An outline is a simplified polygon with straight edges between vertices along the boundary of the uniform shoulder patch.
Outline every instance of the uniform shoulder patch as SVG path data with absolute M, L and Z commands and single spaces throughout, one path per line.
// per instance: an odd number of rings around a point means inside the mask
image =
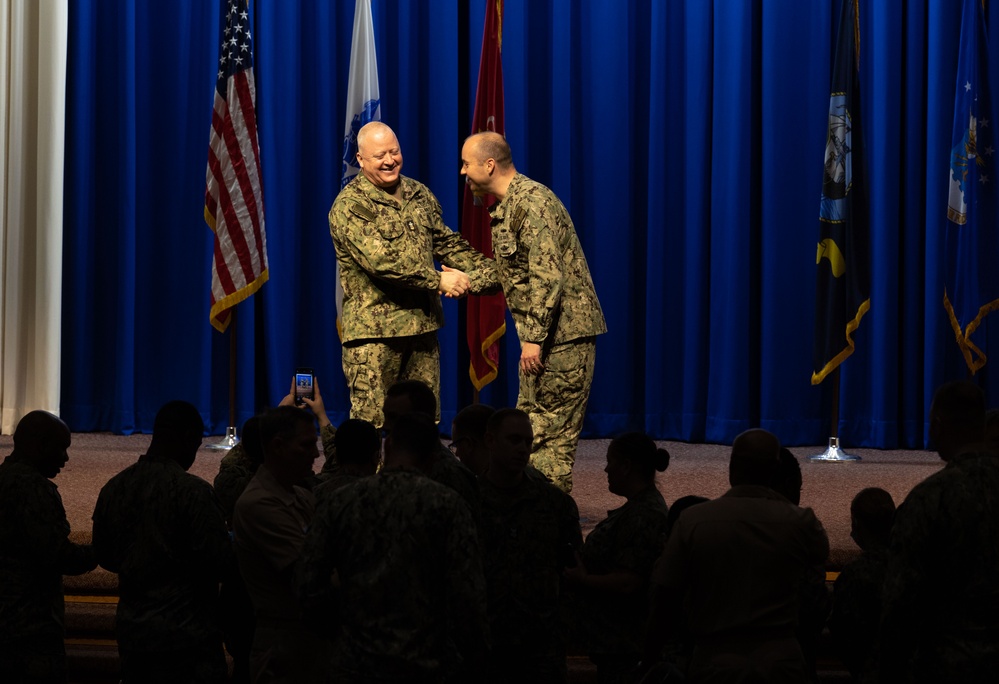
M 519 206 L 512 215 L 510 223 L 513 230 L 517 230 L 520 228 L 527 217 L 527 210 L 523 206 Z
M 367 207 L 357 202 L 353 202 L 349 206 L 351 213 L 365 220 L 370 222 L 375 220 L 375 215 L 373 211 Z

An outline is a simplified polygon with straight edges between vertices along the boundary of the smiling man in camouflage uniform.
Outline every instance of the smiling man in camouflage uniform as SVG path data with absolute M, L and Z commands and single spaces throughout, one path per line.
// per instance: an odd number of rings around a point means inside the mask
M 466 240 L 443 224 L 441 205 L 431 191 L 422 184 L 401 174 L 403 158 L 395 132 L 382 122 L 371 122 L 359 130 L 357 160 L 362 171 L 339 193 L 329 213 L 330 232 L 336 251 L 343 294 L 342 322 L 343 366 L 351 397 L 351 418 L 366 420 L 381 428 L 383 423 L 382 408 L 386 389 L 397 381 L 411 379 L 424 381 L 439 398 L 440 375 L 437 330 L 444 326 L 440 293 L 452 298 L 499 288 L 493 262 L 474 250 Z M 443 271 L 436 271 L 434 259 L 446 265 Z
M 495 132 L 485 132 L 470 136 L 463 145 L 461 173 L 475 196 L 492 195 L 499 201 L 490 207 L 493 248 L 498 274 L 521 344 L 519 407 L 529 414 L 535 436 L 531 463 L 564 491 L 571 491 L 573 462 L 592 381 L 595 356 L 595 336 L 608 330 L 579 240 L 566 208 L 549 188 L 516 172 L 507 140 Z

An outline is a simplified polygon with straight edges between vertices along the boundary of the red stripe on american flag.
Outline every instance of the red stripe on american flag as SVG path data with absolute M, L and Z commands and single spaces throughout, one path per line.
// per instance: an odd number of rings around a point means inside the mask
M 238 96 L 238 101 L 246 129 L 253 131 L 257 130 L 254 105 L 255 99 L 255 81 L 252 72 L 244 71 L 236 75 L 234 83 Z M 259 203 L 260 209 L 259 216 L 264 214 L 262 182 L 263 177 L 261 168 L 260 155 L 257 136 L 253 135 L 248 137 L 253 151 L 254 164 L 256 172 L 255 203 Z M 258 255 L 266 260 L 266 252 L 262 233 L 258 222 L 254 220 L 254 229 L 253 233 Z M 254 217 L 258 216 L 255 212 Z
M 243 124 L 241 115 L 238 121 L 233 118 L 233 110 L 229 107 L 223 120 L 222 137 L 241 197 L 234 199 L 240 199 L 244 211 L 234 215 L 235 222 L 230 222 L 230 227 L 239 225 L 240 231 L 230 231 L 234 247 L 247 282 L 252 282 L 256 269 L 247 241 L 248 233 L 256 233 L 260 229 L 258 216 L 257 197 L 247 166 L 248 160 L 244 155 L 240 145 L 240 135 L 245 129 L 240 125 L 237 129 L 237 124 Z M 232 188 L 234 196 L 237 188 Z M 249 217 L 249 225 L 244 224 Z

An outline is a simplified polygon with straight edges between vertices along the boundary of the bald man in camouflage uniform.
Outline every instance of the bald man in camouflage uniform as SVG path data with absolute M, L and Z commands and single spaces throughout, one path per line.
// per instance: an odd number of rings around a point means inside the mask
M 394 131 L 382 122 L 371 122 L 359 130 L 357 158 L 361 171 L 338 195 L 329 213 L 330 232 L 336 251 L 343 294 L 342 323 L 343 366 L 351 397 L 351 418 L 366 420 L 380 428 L 383 424 L 382 408 L 386 388 L 398 380 L 416 379 L 425 382 L 439 398 L 440 374 L 437 332 L 443 325 L 443 312 L 439 294 L 453 297 L 499 289 L 493 262 L 473 249 L 466 240 L 443 224 L 441 205 L 431 191 L 421 183 L 401 175 L 403 157 Z M 435 258 L 448 268 L 436 271 Z
M 508 143 L 499 134 L 488 132 L 471 135 L 463 145 L 461 173 L 475 196 L 493 195 L 498 201 L 490 207 L 493 250 L 507 305 L 514 319 L 521 345 L 519 408 L 530 414 L 535 437 L 531 463 L 564 491 L 571 492 L 573 463 L 593 377 L 596 336 L 608 330 L 579 240 L 566 208 L 549 188 L 516 172 Z
M 68 461 L 67 449 L 71 442 L 70 431 L 63 421 L 46 411 L 31 411 L 19 421 L 13 436 L 14 450 L 0 465 L 0 630 L 0 677 L 6 682 L 61 683 L 66 681 L 66 664 L 64 624 L 65 611 L 62 576 L 83 574 L 97 566 L 93 547 L 71 542 L 69 525 L 57 486 L 51 481 Z

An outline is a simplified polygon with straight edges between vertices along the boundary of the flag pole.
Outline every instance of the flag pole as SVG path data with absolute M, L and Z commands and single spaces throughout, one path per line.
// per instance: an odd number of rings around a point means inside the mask
M 230 309 L 229 338 L 229 421 L 226 434 L 220 441 L 205 446 L 208 450 L 227 451 L 239 443 L 236 427 L 236 353 L 237 349 L 236 338 L 236 319 L 238 306 Z
M 807 457 L 808 461 L 819 462 L 853 462 L 862 460 L 859 456 L 852 455 L 845 453 L 839 445 L 838 428 L 840 388 L 840 370 L 838 366 L 833 372 L 833 397 L 831 414 L 831 425 L 829 441 L 826 450 L 820 454 Z

